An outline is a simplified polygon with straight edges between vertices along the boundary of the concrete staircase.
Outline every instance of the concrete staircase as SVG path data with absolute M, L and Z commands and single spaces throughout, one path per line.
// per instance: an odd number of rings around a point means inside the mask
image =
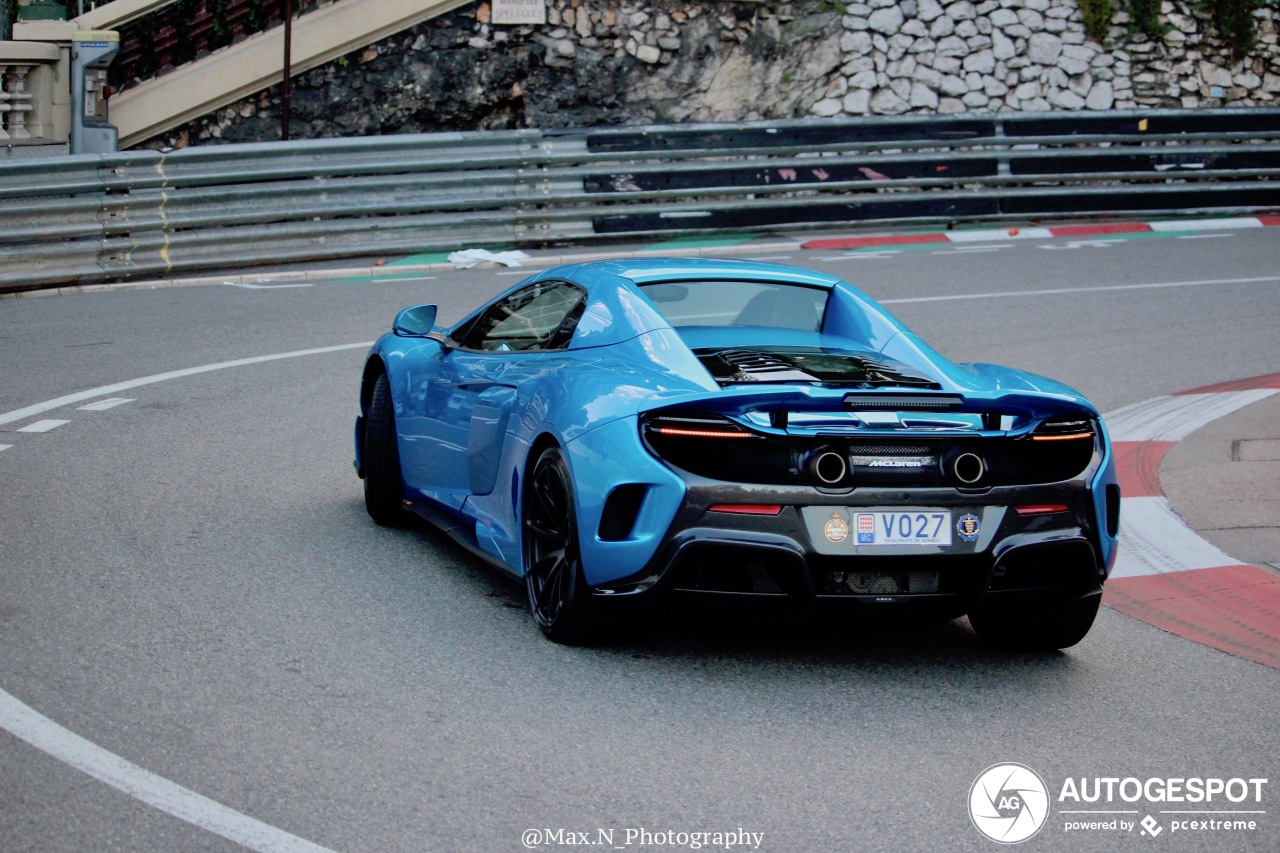
M 118 94 L 110 101 L 110 121 L 118 127 L 120 148 L 124 149 L 280 82 L 283 74 L 283 27 L 277 26 Z M 294 76 L 465 4 L 470 0 L 340 0 L 295 19 L 292 25 L 291 69 Z M 174 0 L 116 0 L 84 14 L 77 22 L 78 29 L 110 29 L 170 4 Z

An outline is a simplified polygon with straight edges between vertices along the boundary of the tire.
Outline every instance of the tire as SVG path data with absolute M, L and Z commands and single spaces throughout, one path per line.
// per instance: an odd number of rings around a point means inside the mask
M 587 587 L 581 565 L 576 510 L 570 473 L 563 452 L 556 446 L 541 452 L 532 468 L 525 484 L 522 517 L 522 539 L 527 597 L 531 616 L 545 636 L 555 642 L 570 645 L 593 643 L 600 635 L 595 604 Z
M 375 382 L 371 400 L 365 419 L 362 460 L 364 472 L 364 493 L 366 509 L 371 518 L 380 525 L 390 527 L 405 527 L 409 521 L 409 514 L 403 507 L 403 487 L 396 435 L 394 409 L 386 374 L 380 374 Z
M 979 639 L 993 647 L 1014 651 L 1044 652 L 1067 648 L 1079 643 L 1090 630 L 1100 606 L 1102 593 L 1099 592 L 1059 604 L 1010 610 L 979 608 L 969 614 L 969 620 Z

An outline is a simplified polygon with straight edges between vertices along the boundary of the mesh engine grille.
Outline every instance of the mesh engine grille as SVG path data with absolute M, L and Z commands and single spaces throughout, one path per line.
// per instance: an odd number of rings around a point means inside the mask
M 939 573 L 934 571 L 891 572 L 831 572 L 827 578 L 826 591 L 830 594 L 875 595 L 935 594 L 939 592 Z

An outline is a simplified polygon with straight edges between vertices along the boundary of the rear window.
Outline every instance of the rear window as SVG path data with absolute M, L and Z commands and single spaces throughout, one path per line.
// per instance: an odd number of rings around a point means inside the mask
M 828 294 L 828 290 L 799 285 L 740 281 L 684 281 L 679 283 L 666 282 L 641 285 L 641 289 L 673 327 L 694 326 L 760 326 L 814 332 L 819 330 Z

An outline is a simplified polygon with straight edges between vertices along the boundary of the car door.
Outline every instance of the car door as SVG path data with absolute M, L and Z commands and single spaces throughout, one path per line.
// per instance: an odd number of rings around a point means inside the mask
M 537 362 L 543 354 L 565 349 L 585 305 L 585 290 L 564 280 L 534 282 L 491 305 L 463 327 L 455 330 L 448 350 L 440 355 L 438 369 L 411 384 L 409 397 L 422 416 L 405 420 L 400 437 L 405 472 L 418 472 L 422 481 L 409 484 L 441 502 L 458 507 L 469 494 L 485 495 L 493 489 L 510 417 L 518 404 L 520 391 L 516 376 L 528 380 L 530 362 Z

